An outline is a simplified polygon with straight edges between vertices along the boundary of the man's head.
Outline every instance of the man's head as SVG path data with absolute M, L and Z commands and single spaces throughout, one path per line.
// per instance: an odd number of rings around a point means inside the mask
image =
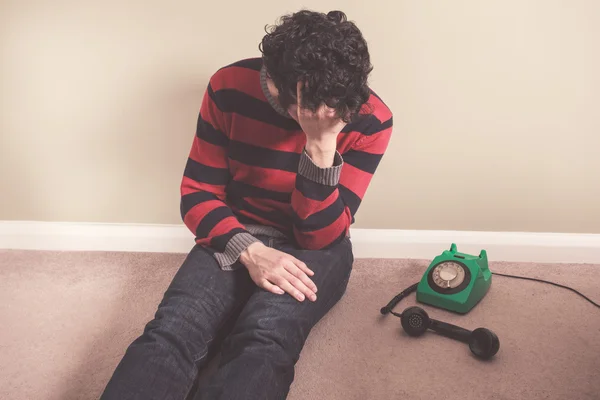
M 303 10 L 293 14 L 282 17 L 280 23 L 268 30 L 259 47 L 262 53 L 265 66 L 269 77 L 278 91 L 278 101 L 285 110 L 292 108 L 296 105 L 298 81 L 303 83 L 302 98 L 303 106 L 314 112 L 323 104 L 334 109 L 338 117 L 348 123 L 369 99 L 368 76 L 372 69 L 367 44 L 361 33 L 354 23 L 347 21 L 345 13 L 338 11 L 332 11 L 327 14 Z

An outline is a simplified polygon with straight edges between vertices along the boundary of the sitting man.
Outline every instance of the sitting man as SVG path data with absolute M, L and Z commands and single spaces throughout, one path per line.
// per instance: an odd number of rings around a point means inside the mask
M 261 40 L 261 58 L 243 60 L 219 69 L 210 80 L 202 102 L 195 135 L 181 184 L 181 212 L 183 220 L 196 237 L 196 245 L 189 253 L 167 289 L 153 319 L 146 326 L 143 333 L 128 348 L 102 395 L 102 400 L 238 399 L 251 400 L 286 399 L 293 381 L 295 366 L 311 329 L 344 296 L 354 259 L 348 230 L 391 137 L 392 113 L 366 83 L 372 69 L 367 44 L 358 28 L 341 12 L 321 13 L 302 11 L 286 16 Z M 217 342 L 221 353 L 218 368 L 207 384 L 192 390 L 199 371 L 204 369 Z

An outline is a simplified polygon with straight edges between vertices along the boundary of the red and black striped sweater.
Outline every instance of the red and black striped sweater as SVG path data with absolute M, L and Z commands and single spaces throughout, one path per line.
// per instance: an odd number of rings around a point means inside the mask
M 223 269 L 232 269 L 240 254 L 248 245 L 258 240 L 255 235 L 264 234 L 272 236 L 286 237 L 304 249 L 322 249 L 346 237 L 373 175 L 389 143 L 393 124 L 391 111 L 373 91 L 358 119 L 346 125 L 338 136 L 335 163 L 331 168 L 322 168 L 316 165 L 304 151 L 306 138 L 298 123 L 283 111 L 271 96 L 266 85 L 266 75 L 260 57 L 241 61 L 219 69 L 211 78 L 200 109 L 196 132 L 181 184 L 181 215 L 186 226 L 195 234 L 196 242 L 211 251 Z

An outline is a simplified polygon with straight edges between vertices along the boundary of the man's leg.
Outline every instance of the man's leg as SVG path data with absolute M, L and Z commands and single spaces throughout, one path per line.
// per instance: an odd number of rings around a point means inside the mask
M 326 250 L 316 251 L 305 251 L 286 246 L 278 248 L 306 263 L 315 273 L 311 278 L 317 286 L 317 302 L 306 301 L 300 302 L 287 294 L 281 295 L 273 294 L 257 287 L 242 311 L 232 331 L 223 343 L 219 368 L 206 386 L 200 387 L 194 400 L 282 400 L 286 398 L 294 378 L 294 369 L 309 333 L 316 324 L 341 298 L 345 292 L 352 268 L 353 258 L 350 241 L 347 239 L 342 243 Z
M 237 271 L 222 271 L 213 256 L 197 245 L 190 253 L 176 274 L 164 295 L 153 319 L 145 327 L 143 334 L 131 344 L 117 367 L 102 396 L 101 400 L 150 400 L 154 399 L 167 400 L 183 400 L 192 386 L 199 369 L 205 365 L 209 348 L 220 328 L 240 309 L 251 294 L 254 284 L 244 268 Z

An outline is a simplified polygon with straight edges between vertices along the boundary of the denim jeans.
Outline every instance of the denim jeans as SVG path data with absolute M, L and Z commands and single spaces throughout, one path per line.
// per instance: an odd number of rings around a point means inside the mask
M 311 278 L 318 288 L 317 302 L 299 302 L 288 294 L 276 295 L 258 287 L 251 279 L 244 266 L 234 271 L 223 271 L 210 254 L 200 246 L 193 247 L 167 289 L 153 319 L 147 323 L 142 334 L 130 344 L 102 394 L 101 400 L 284 400 L 294 379 L 294 369 L 309 333 L 316 324 L 344 295 L 354 262 L 350 238 L 325 250 L 301 250 L 288 243 L 264 237 L 259 237 L 265 244 L 292 255 L 307 264 L 315 273 Z M 196 377 L 206 366 L 218 343 L 221 358 L 216 371 L 206 384 L 195 387 Z

